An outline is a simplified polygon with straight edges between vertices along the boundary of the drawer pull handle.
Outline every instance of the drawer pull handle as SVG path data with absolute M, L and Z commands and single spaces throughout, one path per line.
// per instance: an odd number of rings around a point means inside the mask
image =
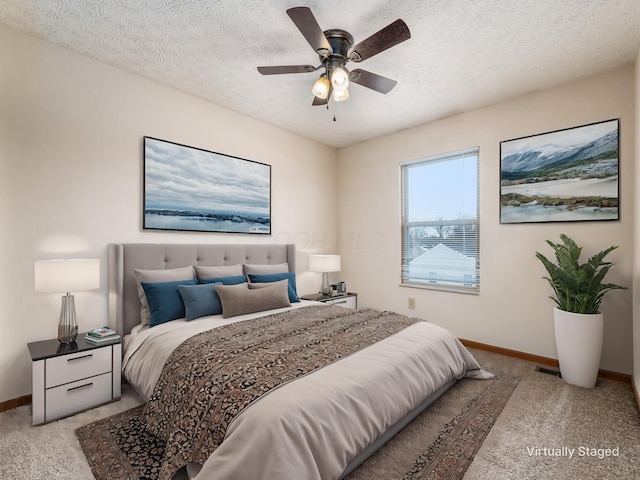
M 347 303 L 347 300 L 344 300 L 340 301 L 335 301 L 334 304 L 342 304 Z
M 67 389 L 67 392 L 70 392 L 85 388 L 93 386 L 93 382 L 92 382 L 85 384 Z
M 67 359 L 68 362 L 72 362 L 73 361 L 82 359 L 91 358 L 93 357 L 93 354 L 89 354 L 87 355 L 81 356 Z

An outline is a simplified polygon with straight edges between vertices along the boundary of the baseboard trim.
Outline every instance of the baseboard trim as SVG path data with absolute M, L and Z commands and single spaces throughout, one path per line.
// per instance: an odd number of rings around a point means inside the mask
M 639 413 L 640 411 L 640 392 L 638 391 L 638 387 L 635 381 L 634 377 L 631 378 L 632 389 L 634 393 Z
M 505 348 L 463 339 L 459 339 L 461 343 L 467 347 L 492 352 L 533 362 L 555 367 L 559 367 L 558 360 L 551 358 L 527 353 Z M 599 372 L 599 377 L 604 378 L 611 379 L 632 384 L 632 376 L 627 374 L 600 369 Z M 640 401 L 637 390 L 634 388 L 638 402 L 640 409 Z
M 2 412 L 16 408 L 21 406 L 30 404 L 32 399 L 32 395 L 26 395 L 20 397 L 2 402 L 0 402 L 0 412 Z

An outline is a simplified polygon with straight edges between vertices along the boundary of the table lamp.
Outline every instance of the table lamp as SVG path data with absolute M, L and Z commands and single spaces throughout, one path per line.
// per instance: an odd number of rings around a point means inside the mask
M 77 336 L 78 328 L 76 317 L 74 299 L 70 292 L 82 291 L 100 288 L 100 259 L 53 259 L 51 260 L 39 260 L 35 262 L 35 291 L 46 293 L 67 293 L 62 298 L 62 303 L 60 319 L 58 327 L 58 339 L 61 344 L 68 344 L 74 342 Z
M 341 259 L 340 255 L 309 255 L 309 270 L 315 272 L 319 272 L 323 273 L 321 293 L 324 295 L 330 295 L 330 290 L 328 276 L 328 272 L 336 272 L 341 270 Z

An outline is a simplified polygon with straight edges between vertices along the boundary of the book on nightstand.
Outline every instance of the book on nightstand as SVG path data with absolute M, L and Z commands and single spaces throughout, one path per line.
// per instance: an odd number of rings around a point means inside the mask
M 103 338 L 111 336 L 118 336 L 117 332 L 107 327 L 100 327 L 102 328 L 95 329 L 88 332 L 87 335 L 96 338 Z
M 85 340 L 94 343 L 100 343 L 112 341 L 119 339 L 120 337 L 117 332 L 107 327 L 100 327 L 102 328 L 95 329 L 88 332 L 85 337 Z
M 116 334 L 115 335 L 111 335 L 101 338 L 94 337 L 90 335 L 87 333 L 85 336 L 85 340 L 90 343 L 99 344 L 112 342 L 120 339 L 120 336 Z

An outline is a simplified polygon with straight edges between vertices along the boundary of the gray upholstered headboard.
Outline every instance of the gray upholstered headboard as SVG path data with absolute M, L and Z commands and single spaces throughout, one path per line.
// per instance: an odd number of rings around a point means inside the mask
M 130 333 L 131 329 L 140 323 L 140 312 L 141 306 L 138 295 L 134 269 L 166 269 L 191 265 L 214 266 L 241 264 L 273 264 L 288 263 L 290 272 L 295 272 L 295 245 L 207 244 L 159 244 L 125 243 L 125 244 L 109 244 L 109 325 L 123 335 Z

